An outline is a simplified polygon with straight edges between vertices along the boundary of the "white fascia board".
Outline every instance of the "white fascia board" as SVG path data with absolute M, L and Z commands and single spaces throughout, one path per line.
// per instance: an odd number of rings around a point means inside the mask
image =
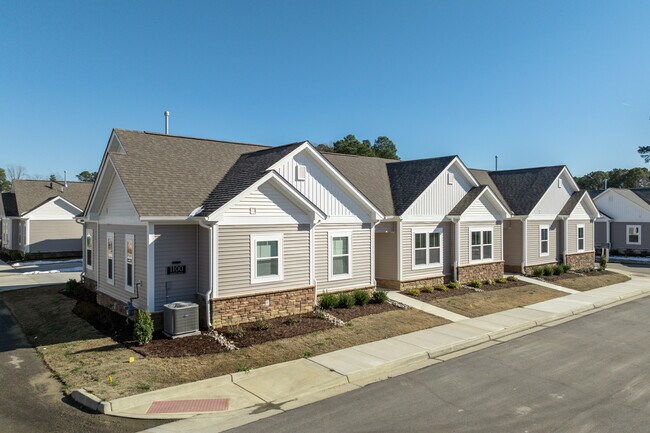
M 589 192 L 585 192 L 583 196 L 578 203 L 579 204 L 586 200 L 587 207 L 591 208 L 592 214 L 592 218 L 595 219 L 599 218 L 601 215 L 597 207 L 593 201 L 588 193 Z
M 21 218 L 25 219 L 30 218 L 33 213 L 45 205 L 51 202 L 59 199 L 63 201 L 79 211 L 80 212 L 84 211 L 69 201 L 64 198 L 60 196 L 56 196 L 49 199 L 44 202 L 38 206 L 34 208 L 28 212 L 22 215 Z
M 555 179 L 555 183 L 557 183 L 557 179 L 564 173 L 566 173 L 569 178 L 571 186 L 572 186 L 574 190 L 579 191 L 580 189 L 576 182 L 575 181 L 567 166 L 565 165 L 563 169 L 560 173 Z
M 99 169 L 97 178 L 92 187 L 91 190 L 88 201 L 87 201 L 83 216 L 87 216 L 87 213 L 94 201 L 97 191 L 98 187 L 102 182 L 106 167 L 108 157 L 108 151 L 111 141 L 113 137 L 117 138 L 119 143 L 119 139 L 116 134 L 113 129 L 107 143 L 105 149 Z
M 326 215 L 310 201 L 294 188 L 275 171 L 269 171 L 264 176 L 240 193 L 207 217 L 206 221 L 209 222 L 219 221 L 229 209 L 243 198 L 247 196 L 252 192 L 257 189 L 263 184 L 272 179 L 277 181 L 277 186 L 279 186 L 286 192 L 302 207 L 314 213 L 315 216 L 321 219 L 326 219 Z
M 340 172 L 337 168 L 317 151 L 309 141 L 306 141 L 266 170 L 271 171 L 277 171 L 278 167 L 282 165 L 285 160 L 292 158 L 299 153 L 306 150 L 312 154 L 320 164 L 330 171 L 336 180 L 364 206 L 375 214 L 375 220 L 380 220 L 384 218 L 384 214 L 364 195 L 344 176 Z

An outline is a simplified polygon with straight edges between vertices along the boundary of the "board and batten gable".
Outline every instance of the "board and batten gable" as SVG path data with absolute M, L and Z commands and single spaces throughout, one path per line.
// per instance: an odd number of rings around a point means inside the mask
M 535 206 L 530 213 L 529 219 L 542 220 L 551 220 L 555 219 L 571 196 L 576 190 L 573 185 L 573 181 L 565 167 L 560 173 L 557 178 L 553 181 L 540 200 Z
M 113 224 L 140 224 L 139 216 L 123 184 L 116 174 L 112 179 L 103 201 L 101 205 L 98 218 L 100 222 L 109 222 Z
M 403 219 L 406 220 L 413 218 L 423 217 L 432 221 L 439 221 L 446 217 L 450 212 L 473 186 L 465 171 L 461 169 L 461 163 L 457 159 L 435 179 L 411 205 L 402 215 Z
M 615 221 L 628 222 L 632 223 L 635 222 L 643 223 L 650 222 L 650 210 L 649 206 L 641 202 L 636 202 L 631 200 L 615 190 L 611 189 L 606 191 L 594 199 L 597 208 Z M 635 193 L 629 191 L 630 195 Z

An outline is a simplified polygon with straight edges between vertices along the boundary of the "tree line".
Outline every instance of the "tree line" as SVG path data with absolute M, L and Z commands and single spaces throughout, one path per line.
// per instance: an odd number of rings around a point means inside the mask
M 350 134 L 330 144 L 320 144 L 316 146 L 318 150 L 328 152 L 375 157 L 398 160 L 400 159 L 397 153 L 397 148 L 393 141 L 385 136 L 379 136 L 372 143 L 367 139 L 360 141 L 354 135 Z

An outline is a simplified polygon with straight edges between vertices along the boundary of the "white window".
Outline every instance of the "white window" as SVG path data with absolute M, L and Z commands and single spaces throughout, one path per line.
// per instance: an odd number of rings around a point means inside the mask
M 454 174 L 449 172 L 447 174 L 447 184 L 449 185 L 453 185 L 454 181 Z
M 558 178 L 558 182 L 557 184 L 558 188 L 562 188 L 563 186 L 563 180 L 562 178 Z
M 296 180 L 299 181 L 304 181 L 306 178 L 306 166 L 301 164 L 297 164 L 295 168 L 296 168 Z
M 493 233 L 492 228 L 474 228 L 470 230 L 471 252 L 470 257 L 471 261 L 481 261 L 492 260 L 493 256 Z
M 349 232 L 329 232 L 329 280 L 346 279 L 352 277 L 352 255 L 351 246 L 352 233 L 348 231 Z
M 134 281 L 135 277 L 134 272 L 135 272 L 134 265 L 134 253 L 135 255 L 134 235 L 130 234 L 126 234 L 125 237 L 125 288 L 127 291 L 134 292 Z
M 549 254 L 549 227 L 547 226 L 540 226 L 540 256 L 548 256 Z
M 106 250 L 107 266 L 107 282 L 112 285 L 114 285 L 114 232 L 107 232 Z
M 273 281 L 278 281 L 283 279 L 283 234 L 269 234 L 267 235 L 251 235 L 251 284 Z
M 577 225 L 577 250 L 580 251 L 584 251 L 585 249 L 585 226 L 583 225 Z
M 640 245 L 641 243 L 641 225 L 626 225 L 627 244 Z
M 85 240 L 86 248 L 86 268 L 93 270 L 93 229 L 88 229 L 87 227 L 86 232 L 86 236 Z
M 442 255 L 443 233 L 441 228 L 436 229 L 431 228 L 427 229 L 413 229 L 413 252 L 412 269 L 427 268 L 442 265 Z

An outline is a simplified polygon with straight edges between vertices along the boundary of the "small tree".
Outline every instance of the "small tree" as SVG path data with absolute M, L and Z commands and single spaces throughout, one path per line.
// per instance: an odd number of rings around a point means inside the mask
M 140 346 L 148 343 L 152 341 L 153 337 L 154 327 L 153 321 L 149 312 L 142 310 L 138 310 L 134 327 L 134 338 Z
M 606 258 L 604 254 L 602 256 L 601 254 L 600 262 L 599 262 L 601 271 L 602 270 L 606 270 L 608 263 L 607 256 Z

